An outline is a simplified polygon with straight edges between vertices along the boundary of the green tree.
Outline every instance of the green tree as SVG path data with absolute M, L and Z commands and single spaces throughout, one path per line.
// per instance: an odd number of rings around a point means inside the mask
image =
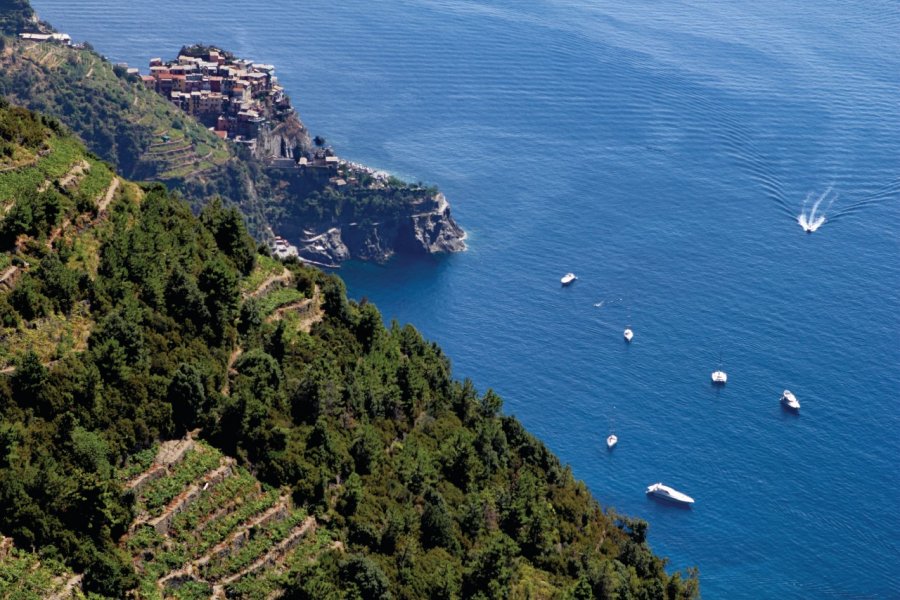
M 248 232 L 243 218 L 238 210 L 234 207 L 224 208 L 221 199 L 217 197 L 207 204 L 201 212 L 200 220 L 213 235 L 219 248 L 229 257 L 240 272 L 247 275 L 254 269 L 256 257 L 256 244 Z
M 515 558 L 519 551 L 518 547 L 512 539 L 502 533 L 494 533 L 482 542 L 468 561 L 465 572 L 463 589 L 466 596 L 472 596 L 478 593 L 483 593 L 487 598 L 500 599 L 507 598 L 513 572 Z
M 198 287 L 205 297 L 205 304 L 210 316 L 206 330 L 208 339 L 221 343 L 229 326 L 236 316 L 240 296 L 237 277 L 221 260 L 214 260 L 206 263 L 198 276 Z
M 43 401 L 47 384 L 49 379 L 48 372 L 41 362 L 37 354 L 33 351 L 29 350 L 19 357 L 12 379 L 12 386 L 17 404 L 24 408 L 34 408 L 40 411 L 44 409 Z
M 422 545 L 426 548 L 442 547 L 453 553 L 459 552 L 459 546 L 452 516 L 443 497 L 432 488 L 426 491 L 424 495 L 424 503 L 420 528 L 422 536 Z
M 36 276 L 41 282 L 41 287 L 44 294 L 52 300 L 57 309 L 61 312 L 68 314 L 77 298 L 78 286 L 78 276 L 76 272 L 69 269 L 61 262 L 57 254 L 51 254 L 42 260 Z
M 341 564 L 340 573 L 341 578 L 350 590 L 350 597 L 357 597 L 363 600 L 390 600 L 392 596 L 388 579 L 380 567 L 371 559 L 362 555 L 353 555 Z
M 182 363 L 178 368 L 169 384 L 167 392 L 167 398 L 172 407 L 172 414 L 177 430 L 181 432 L 192 429 L 199 423 L 199 419 L 207 407 L 207 398 L 201 370 L 192 364 Z

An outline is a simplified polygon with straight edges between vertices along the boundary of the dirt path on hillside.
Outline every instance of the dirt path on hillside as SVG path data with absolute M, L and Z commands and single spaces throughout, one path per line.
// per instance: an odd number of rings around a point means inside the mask
M 113 199 L 116 192 L 120 184 L 120 181 L 118 177 L 114 177 L 104 197 L 98 202 L 98 214 L 105 212 L 107 208 Z
M 269 291 L 275 284 L 280 282 L 287 283 L 292 278 L 292 274 L 287 268 L 283 268 L 282 274 L 271 276 L 265 280 L 252 292 L 247 296 L 256 298 Z
M 59 180 L 59 185 L 64 188 L 70 185 L 87 170 L 90 170 L 90 165 L 86 160 L 81 160 L 78 164 L 74 165 L 66 175 Z
M 295 312 L 299 314 L 300 319 L 299 328 L 307 333 L 311 331 L 312 326 L 324 318 L 324 313 L 321 306 L 321 300 L 319 288 L 316 285 L 312 298 L 305 299 L 282 306 L 276 309 L 266 320 L 268 322 L 283 318 L 284 314 L 290 312 Z

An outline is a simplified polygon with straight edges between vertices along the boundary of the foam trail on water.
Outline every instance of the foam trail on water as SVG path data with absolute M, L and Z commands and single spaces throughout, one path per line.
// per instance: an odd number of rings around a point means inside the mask
M 818 210 L 823 201 L 827 198 L 832 191 L 832 186 L 829 186 L 827 190 L 816 200 L 808 214 L 805 212 L 807 203 L 811 197 L 811 194 L 805 199 L 800 214 L 797 218 L 797 221 L 804 230 L 809 233 L 814 232 L 826 222 L 826 214 L 830 209 L 832 205 L 837 198 L 836 194 L 831 198 L 823 214 L 817 215 Z

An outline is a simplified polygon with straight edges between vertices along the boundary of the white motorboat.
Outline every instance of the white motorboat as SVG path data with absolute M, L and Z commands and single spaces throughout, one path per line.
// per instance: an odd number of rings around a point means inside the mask
M 560 280 L 562 285 L 565 286 L 569 285 L 577 279 L 577 276 L 573 273 L 569 272 L 564 275 Z
M 606 441 L 607 445 L 607 448 L 610 450 L 617 444 L 618 440 L 617 436 L 614 434 L 610 434 L 612 435 L 609 435 Z
M 720 370 L 716 370 L 711 374 L 711 379 L 714 384 L 724 385 L 727 381 L 727 375 L 724 371 Z
M 627 342 L 631 342 L 634 336 L 633 332 L 630 328 L 626 328 L 624 331 L 624 338 Z
M 690 505 L 695 502 L 693 498 L 687 495 L 661 483 L 656 483 L 649 486 L 646 491 L 647 494 L 661 499 L 677 503 Z
M 781 399 L 781 404 L 788 409 L 795 411 L 799 411 L 800 407 L 800 403 L 799 402 L 793 393 L 788 390 L 784 390 Z

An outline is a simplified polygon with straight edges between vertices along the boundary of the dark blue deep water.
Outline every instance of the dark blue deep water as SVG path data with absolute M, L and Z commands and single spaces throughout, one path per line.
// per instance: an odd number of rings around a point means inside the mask
M 533 0 L 405 0 L 318 2 L 210 0 L 203 3 L 34 0 L 43 17 L 112 58 L 143 67 L 150 56 L 174 56 L 182 42 L 217 43 L 258 61 L 275 63 L 305 122 L 346 157 L 442 187 L 470 238 L 470 252 L 450 257 L 344 267 L 351 295 L 373 299 L 387 316 L 414 323 L 453 357 L 456 375 L 496 389 L 513 412 L 583 478 L 603 504 L 650 520 L 653 549 L 670 557 L 672 568 L 698 565 L 706 598 L 900 598 L 900 74 L 900 4 L 892 0 L 841 1 Z M 658 505 L 644 497 L 644 487 L 660 479 L 698 499 L 692 511 Z M 804 234 L 796 218 L 822 195 L 826 221 L 814 234 Z M 799 417 L 783 412 L 777 401 L 785 386 L 803 403 Z M 708 384 L 720 354 L 730 382 L 721 390 Z M 602 442 L 614 426 L 621 443 L 609 454 Z M 562 289 L 558 278 L 569 270 L 579 275 L 576 285 Z M 626 323 L 636 330 L 632 346 L 621 340 Z

